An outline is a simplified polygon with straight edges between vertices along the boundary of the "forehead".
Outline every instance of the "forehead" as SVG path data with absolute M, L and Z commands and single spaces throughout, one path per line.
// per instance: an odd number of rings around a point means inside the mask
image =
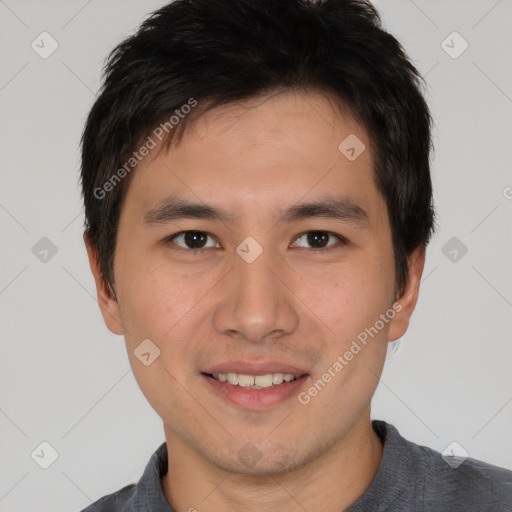
M 310 93 L 281 93 L 218 107 L 201 115 L 187 129 L 182 140 L 167 152 L 158 147 L 137 166 L 127 193 L 126 203 L 130 203 L 132 212 L 138 211 L 138 217 L 161 204 L 170 195 L 198 202 L 205 201 L 222 204 L 228 201 L 237 213 L 271 209 L 273 214 L 287 202 L 296 202 L 302 198 L 313 199 L 317 196 L 335 192 L 349 198 L 354 204 L 369 203 L 370 208 L 381 208 L 383 204 L 371 206 L 379 200 L 373 177 L 372 144 L 365 129 L 351 117 L 341 105 L 325 94 L 310 91 Z

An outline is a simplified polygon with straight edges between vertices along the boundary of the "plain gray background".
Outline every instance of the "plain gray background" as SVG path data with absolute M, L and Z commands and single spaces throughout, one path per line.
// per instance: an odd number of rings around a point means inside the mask
M 99 88 L 102 60 L 121 39 L 132 33 L 148 13 L 166 2 L 158 0 L 130 1 L 99 0 L 55 1 L 0 0 L 0 71 L 1 145 L 0 224 L 2 236 L 0 275 L 1 354 L 0 363 L 0 512 L 77 511 L 104 495 L 138 480 L 151 454 L 164 439 L 161 421 L 139 390 L 130 369 L 123 338 L 111 334 L 102 321 L 82 239 L 83 216 L 78 183 L 79 140 L 85 118 Z M 455 440 L 473 457 L 512 469 L 512 374 L 511 370 L 512 246 L 512 153 L 512 75 L 509 61 L 512 39 L 512 1 L 457 1 L 383 0 L 375 2 L 386 26 L 396 35 L 428 82 L 427 96 L 435 119 L 433 174 L 439 229 L 428 250 L 420 297 L 410 328 L 386 366 L 373 403 L 373 417 L 391 421 L 406 438 L 442 451 Z M 43 58 L 31 46 L 32 42 L 51 50 L 51 40 L 39 34 L 47 31 L 59 46 L 50 57 Z M 52 453 L 46 441 L 59 455 L 46 470 L 38 465 Z

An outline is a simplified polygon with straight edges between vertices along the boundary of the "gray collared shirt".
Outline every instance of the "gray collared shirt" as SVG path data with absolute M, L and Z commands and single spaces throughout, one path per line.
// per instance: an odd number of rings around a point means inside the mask
M 464 460 L 457 468 L 454 460 L 446 461 L 441 454 L 427 447 L 417 445 L 403 438 L 394 426 L 383 421 L 375 420 L 371 423 L 384 444 L 383 457 L 378 471 L 369 489 L 344 512 L 512 512 L 512 472 L 471 458 Z M 168 463 L 167 447 L 164 441 L 151 457 L 138 483 L 128 485 L 115 493 L 105 496 L 80 512 L 175 512 L 166 499 L 160 481 L 167 471 Z M 195 508 L 201 510 L 199 503 Z

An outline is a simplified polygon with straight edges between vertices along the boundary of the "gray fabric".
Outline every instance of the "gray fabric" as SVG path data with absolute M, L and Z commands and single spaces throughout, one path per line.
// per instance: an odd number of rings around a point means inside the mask
M 403 438 L 393 425 L 375 419 L 371 425 L 384 443 L 383 459 L 373 482 L 363 495 L 344 512 L 512 512 L 512 472 L 471 458 L 467 459 L 455 470 L 442 458 L 441 454 L 429 448 L 417 445 Z M 100 499 L 80 512 L 175 512 L 166 500 L 161 485 L 161 479 L 167 472 L 167 449 L 164 441 L 151 457 L 138 484 L 131 484 L 114 493 Z

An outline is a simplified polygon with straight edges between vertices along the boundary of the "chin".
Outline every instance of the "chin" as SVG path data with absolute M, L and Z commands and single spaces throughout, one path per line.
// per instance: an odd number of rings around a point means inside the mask
M 251 442 L 247 442 L 236 452 L 223 453 L 222 455 L 211 457 L 210 462 L 216 467 L 224 471 L 235 474 L 257 477 L 265 477 L 281 475 L 292 472 L 300 468 L 310 460 L 314 458 L 313 453 L 309 457 L 305 454 L 291 453 L 284 447 L 271 446 L 259 447 Z M 290 447 L 292 451 L 297 447 Z
M 301 467 L 301 465 L 290 463 L 288 460 L 284 461 L 259 461 L 252 465 L 245 463 L 243 463 L 236 459 L 237 460 L 223 461 L 215 465 L 224 471 L 234 474 L 256 477 L 262 477 L 277 476 L 292 472 Z

